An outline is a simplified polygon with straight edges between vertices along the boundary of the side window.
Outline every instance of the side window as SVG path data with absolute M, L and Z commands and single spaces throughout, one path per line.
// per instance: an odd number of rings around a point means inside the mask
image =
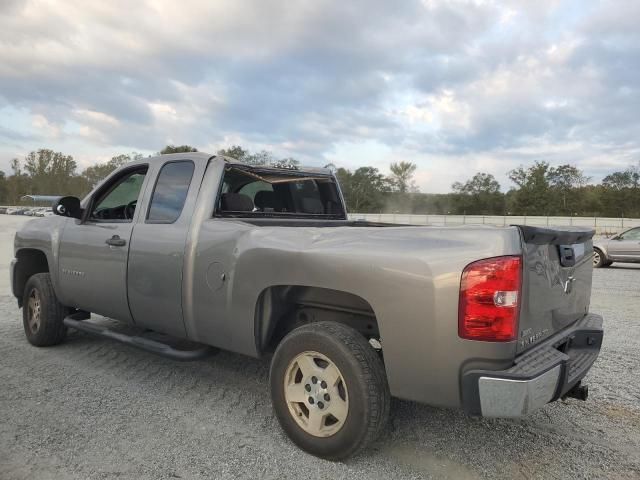
M 147 172 L 146 167 L 142 170 L 136 170 L 117 180 L 112 184 L 103 192 L 98 195 L 89 218 L 99 220 L 131 221 L 135 212 L 137 201 Z
M 635 228 L 633 229 L 628 231 L 622 235 L 620 237 L 624 240 L 640 240 L 640 228 Z
M 194 165 L 191 161 L 169 162 L 161 168 L 153 193 L 147 218 L 147 223 L 173 223 L 179 218 L 183 209 L 187 196 L 194 169 Z

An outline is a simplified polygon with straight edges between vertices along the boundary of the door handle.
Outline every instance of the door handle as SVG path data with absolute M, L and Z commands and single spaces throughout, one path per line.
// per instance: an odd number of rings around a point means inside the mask
M 117 235 L 115 235 L 105 241 L 107 245 L 120 247 L 126 245 L 126 240 L 122 239 Z

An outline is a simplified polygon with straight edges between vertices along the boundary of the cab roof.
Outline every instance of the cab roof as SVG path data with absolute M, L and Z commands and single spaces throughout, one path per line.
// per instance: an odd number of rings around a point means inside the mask
M 156 159 L 162 159 L 163 161 L 172 160 L 191 160 L 197 162 L 206 162 L 213 159 L 223 161 L 227 164 L 241 166 L 244 168 L 255 169 L 263 171 L 286 172 L 304 172 L 322 175 L 332 175 L 332 171 L 327 168 L 302 166 L 295 168 L 288 168 L 269 165 L 256 165 L 243 162 L 231 157 L 211 154 L 203 152 L 183 152 L 185 153 L 164 154 L 142 159 L 134 163 L 147 163 Z

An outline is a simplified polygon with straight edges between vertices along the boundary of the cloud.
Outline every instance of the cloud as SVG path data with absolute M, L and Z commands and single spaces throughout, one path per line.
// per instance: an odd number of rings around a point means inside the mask
M 131 150 L 154 152 L 167 143 L 187 143 L 214 150 L 232 143 L 273 150 L 278 155 L 293 156 L 312 164 L 334 163 L 355 166 L 405 159 L 418 162 L 420 187 L 430 191 L 445 191 L 453 180 L 463 180 L 481 167 L 505 179 L 504 171 L 534 160 L 578 164 L 595 178 L 607 172 L 603 169 L 637 162 L 640 145 L 640 35 L 637 25 L 640 7 L 633 2 L 612 1 L 592 2 L 459 0 L 390 2 L 381 0 L 342 2 L 326 0 L 291 2 L 276 1 L 186 0 L 99 1 L 13 0 L 0 3 L 0 111 L 20 111 L 24 122 L 0 121 L 0 170 L 12 157 L 45 145 L 87 160 Z

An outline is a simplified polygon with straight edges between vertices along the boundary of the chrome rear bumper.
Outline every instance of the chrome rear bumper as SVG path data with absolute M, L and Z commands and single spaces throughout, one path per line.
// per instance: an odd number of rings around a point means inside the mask
M 603 339 L 602 319 L 599 315 L 589 314 L 571 326 L 516 358 L 513 366 L 507 370 L 497 371 L 489 371 L 473 370 L 465 373 L 462 379 L 464 408 L 469 414 L 490 417 L 518 417 L 526 415 L 563 396 L 577 384 L 586 375 L 598 356 Z

